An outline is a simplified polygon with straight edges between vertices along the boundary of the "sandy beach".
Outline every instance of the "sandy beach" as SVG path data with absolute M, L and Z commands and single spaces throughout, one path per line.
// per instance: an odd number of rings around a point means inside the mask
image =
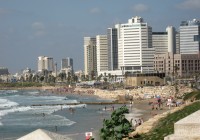
M 176 91 L 174 86 L 165 86 L 147 87 L 132 89 L 131 90 L 127 89 L 106 90 L 99 89 L 95 88 L 87 88 L 75 87 L 57 86 L 56 87 L 50 86 L 43 86 L 41 87 L 30 87 L 18 88 L 18 90 L 22 89 L 23 90 L 29 90 L 33 89 L 34 90 L 36 89 L 42 91 L 48 91 L 54 94 L 65 95 L 71 94 L 74 95 L 78 95 L 85 96 L 83 95 L 92 96 L 96 96 L 102 99 L 115 100 L 120 100 L 128 105 L 129 105 L 129 101 L 124 100 L 124 98 L 128 95 L 129 97 L 133 97 L 133 101 L 134 107 L 139 109 L 144 110 L 143 114 L 141 117 L 146 121 L 158 114 L 161 114 L 169 110 L 167 106 L 166 105 L 167 98 L 171 96 L 172 97 L 174 96 Z M 162 109 L 160 109 L 156 110 L 156 109 L 152 110 L 152 106 L 148 104 L 151 102 L 156 102 L 156 98 L 157 96 L 161 97 L 163 101 L 163 105 Z M 180 96 L 184 93 L 188 93 L 193 91 L 194 90 L 189 87 L 181 85 L 178 86 L 178 91 L 177 95 L 181 95 Z M 17 89 L 15 88 L 6 88 L 9 89 Z
M 174 86 L 166 86 L 150 87 L 146 87 L 128 90 L 124 89 L 120 90 L 104 90 L 92 88 L 86 88 L 88 89 L 82 88 L 74 88 L 73 91 L 69 91 L 73 94 L 80 94 L 84 95 L 97 96 L 104 99 L 119 100 L 119 99 L 125 102 L 125 103 L 128 107 L 131 115 L 131 113 L 132 113 L 130 105 L 130 101 L 127 101 L 123 100 L 126 96 L 133 97 L 132 107 L 142 110 L 141 115 L 142 116 L 137 116 L 137 120 L 139 118 L 143 120 L 144 123 L 136 128 L 136 129 L 137 130 L 130 135 L 134 135 L 138 133 L 147 133 L 156 123 L 160 118 L 165 117 L 168 113 L 176 111 L 182 108 L 183 105 L 173 106 L 169 108 L 167 105 L 167 99 L 170 97 L 174 98 L 175 93 L 176 93 L 178 97 L 185 93 L 188 93 L 193 91 L 194 90 L 189 87 L 183 86 L 184 85 L 180 85 L 178 86 L 178 90 L 177 94 Z M 160 108 L 159 106 L 153 103 L 157 103 L 157 97 L 158 97 L 162 99 L 162 105 Z M 126 118 L 130 121 L 135 117 L 130 116 L 130 115 Z M 134 125 L 134 121 L 132 124 Z M 118 98 L 121 97 L 123 98 Z
M 98 97 L 102 99 L 115 100 L 120 100 L 126 104 L 129 109 L 131 115 L 133 113 L 131 109 L 131 107 L 139 109 L 141 111 L 140 116 L 137 116 L 137 118 L 141 118 L 144 122 L 143 124 L 137 127 L 136 131 L 131 135 L 135 135 L 137 133 L 145 132 L 149 131 L 158 120 L 165 115 L 170 111 L 176 110 L 180 108 L 181 107 L 173 107 L 169 108 L 166 104 L 167 99 L 171 96 L 172 98 L 175 94 L 175 87 L 171 86 L 146 87 L 128 90 L 124 89 L 116 90 L 104 90 L 93 88 L 82 88 L 78 87 L 74 88 L 64 87 L 56 87 L 44 86 L 42 87 L 36 87 L 20 88 L 16 90 L 18 90 L 22 89 L 23 90 L 32 90 L 30 89 L 36 90 L 34 89 L 41 91 L 41 93 L 51 93 L 61 95 L 67 95 L 88 96 L 94 96 Z M 187 92 L 191 92 L 192 90 L 191 88 L 183 86 L 179 86 L 177 95 L 180 95 Z M 157 102 L 157 98 L 155 97 L 159 97 L 162 99 L 163 105 L 160 109 L 157 105 L 152 106 L 152 103 L 156 103 Z M 132 104 L 130 104 L 130 100 L 125 100 L 126 96 L 133 97 Z M 129 121 L 136 116 L 132 116 L 130 115 L 127 118 Z M 8 88 L 11 89 L 16 89 L 14 88 Z

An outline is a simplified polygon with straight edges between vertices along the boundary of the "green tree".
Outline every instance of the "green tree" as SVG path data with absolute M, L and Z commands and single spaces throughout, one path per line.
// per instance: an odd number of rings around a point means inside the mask
M 28 77 L 28 81 L 31 82 L 33 82 L 33 74 L 30 74 Z
M 41 82 L 43 82 L 45 77 L 43 76 L 42 76 L 39 78 Z
M 115 83 L 117 79 L 117 75 L 114 75 Z
M 86 75 L 85 77 L 85 81 L 89 81 L 89 75 Z
M 71 72 L 68 72 L 67 76 L 67 80 L 68 84 L 71 84 L 72 80 L 72 77 Z
M 66 80 L 66 73 L 61 73 L 57 76 L 60 77 L 60 78 L 62 82 L 65 78 Z
M 128 72 L 125 72 L 124 77 L 127 78 L 130 73 L 131 72 L 126 71 Z
M 101 140 L 122 140 L 122 138 L 124 138 L 128 136 L 129 132 L 133 131 L 132 130 L 131 127 L 132 127 L 131 123 L 126 119 L 124 114 L 129 112 L 128 108 L 126 106 L 122 106 L 114 111 L 113 112 L 111 115 L 111 119 L 105 120 L 103 122 L 103 127 L 100 131 L 100 136 Z
M 85 81 L 86 80 L 86 76 L 85 75 L 81 75 L 81 81 Z
M 95 75 L 96 75 L 94 70 L 92 70 L 90 76 L 91 76 L 91 80 L 95 80 Z
M 112 77 L 110 73 L 108 75 L 109 83 L 111 81 L 111 77 Z

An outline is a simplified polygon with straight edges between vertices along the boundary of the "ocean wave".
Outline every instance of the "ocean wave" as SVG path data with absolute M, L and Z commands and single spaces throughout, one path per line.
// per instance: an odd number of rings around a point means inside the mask
M 22 112 L 30 110 L 32 108 L 29 106 L 27 107 L 13 107 L 9 109 L 1 110 L 0 113 L 0 121 L 2 119 L 2 117 L 10 113 L 17 112 Z M 2 125 L 1 121 L 0 123 L 0 125 Z
M 0 108 L 9 108 L 14 106 L 18 106 L 18 103 L 11 101 L 7 99 L 0 98 Z
M 37 127 L 50 126 L 68 126 L 72 125 L 77 122 L 75 122 L 70 120 L 62 116 L 49 114 L 44 117 L 41 115 L 36 114 L 32 114 L 30 117 L 26 117 L 14 119 L 10 119 L 4 122 L 7 126 L 12 126 L 16 125 L 21 126 Z
M 28 91 L 27 94 L 31 95 L 35 95 L 41 92 L 37 91 Z
M 19 91 L 17 90 L 0 90 L 0 92 L 5 94 L 10 93 L 17 93 Z
M 33 106 L 31 107 L 33 112 L 37 114 L 42 114 L 43 113 L 47 114 L 51 114 L 59 110 L 71 108 L 81 108 L 86 107 L 86 104 L 82 104 L 78 105 L 63 105 L 49 106 L 43 105 L 45 106 Z
M 25 107 L 23 106 L 21 107 L 14 107 L 9 109 L 1 110 L 0 113 L 0 117 L 7 115 L 9 113 L 18 112 L 22 112 L 27 111 L 31 109 L 31 107 L 29 106 Z

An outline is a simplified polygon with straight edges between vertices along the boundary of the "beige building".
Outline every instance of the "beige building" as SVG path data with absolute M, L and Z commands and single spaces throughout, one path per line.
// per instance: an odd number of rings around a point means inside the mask
M 84 63 L 85 75 L 90 75 L 92 71 L 95 73 L 97 72 L 97 64 L 96 49 L 96 38 L 88 37 L 84 37 Z
M 131 75 L 126 78 L 126 86 L 145 86 L 150 85 L 157 86 L 162 85 L 164 84 L 164 80 L 165 74 L 163 73 L 152 73 L 150 74 L 135 74 Z
M 96 48 L 97 54 L 96 52 L 97 56 L 97 72 L 104 71 L 108 70 L 108 50 L 107 39 L 107 35 L 97 35 L 96 38 Z
M 200 71 L 200 55 L 196 54 L 174 54 L 173 56 L 173 53 L 168 53 L 160 55 L 155 55 L 154 60 L 154 65 L 155 71 L 159 72 L 163 72 L 167 74 L 166 75 L 170 76 L 185 77 L 189 77 L 194 76 L 195 73 L 199 73 Z
M 54 70 L 54 62 L 52 57 L 40 56 L 38 58 L 38 72 L 42 72 L 42 71 L 46 70 L 50 72 L 53 72 Z

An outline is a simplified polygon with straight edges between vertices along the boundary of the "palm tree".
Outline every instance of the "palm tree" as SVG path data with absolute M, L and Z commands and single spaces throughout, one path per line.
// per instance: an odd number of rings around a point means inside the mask
M 41 82 L 43 82 L 45 77 L 43 76 L 42 76 L 39 78 Z
M 85 75 L 81 75 L 81 81 L 85 81 L 86 79 Z
M 126 79 L 130 73 L 131 72 L 126 71 L 124 75 L 125 77 Z
M 86 79 L 84 80 L 89 81 L 89 75 L 86 75 Z
M 66 80 L 66 73 L 61 73 L 57 76 L 61 79 L 62 82 L 65 78 Z
M 72 77 L 71 72 L 68 72 L 67 80 L 68 84 L 71 84 L 72 80 Z
M 108 75 L 109 81 L 110 83 L 111 76 L 110 72 Z
M 90 76 L 91 76 L 91 80 L 95 80 L 95 72 L 96 71 L 92 70 Z
M 28 77 L 28 81 L 31 82 L 33 81 L 33 74 L 30 74 Z
M 116 83 L 117 76 L 118 75 L 114 75 L 115 81 Z

